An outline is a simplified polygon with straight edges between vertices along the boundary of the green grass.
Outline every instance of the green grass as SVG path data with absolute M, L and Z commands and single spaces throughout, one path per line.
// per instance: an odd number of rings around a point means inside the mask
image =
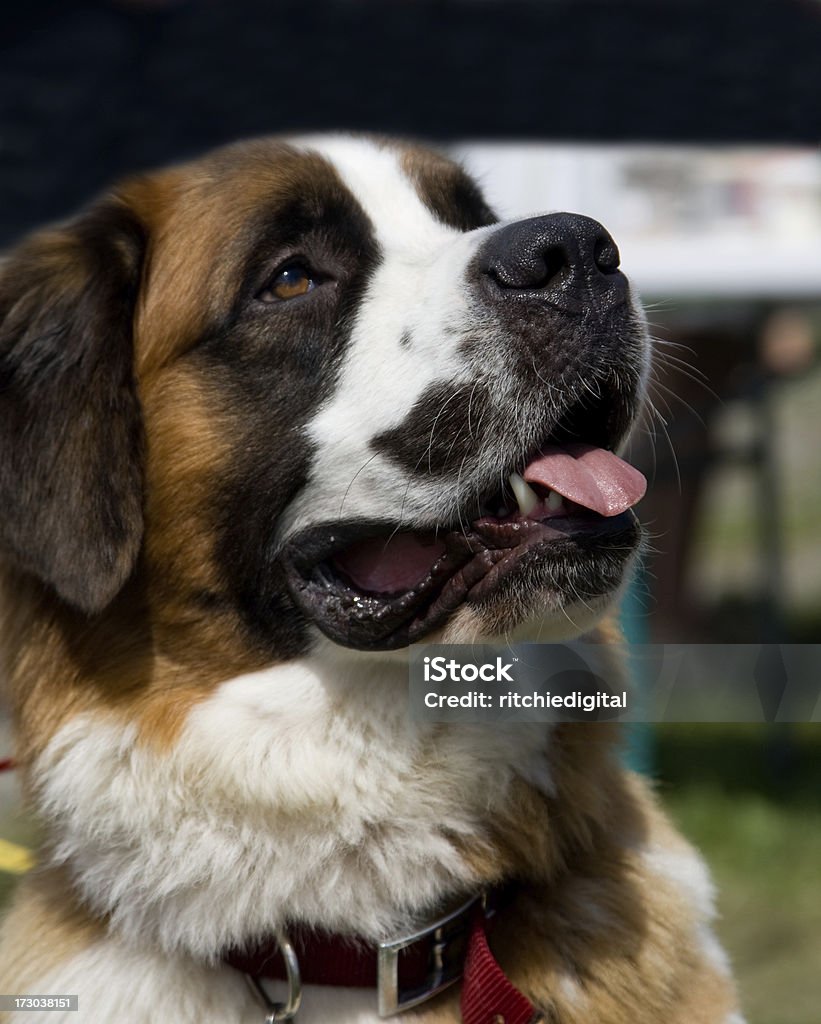
M 789 732 L 764 726 L 662 726 L 657 733 L 656 763 L 661 795 L 680 828 L 701 850 L 710 865 L 718 888 L 720 919 L 716 928 L 731 956 L 739 982 L 744 1008 L 750 1024 L 818 1024 L 821 1019 L 821 727 L 801 727 Z

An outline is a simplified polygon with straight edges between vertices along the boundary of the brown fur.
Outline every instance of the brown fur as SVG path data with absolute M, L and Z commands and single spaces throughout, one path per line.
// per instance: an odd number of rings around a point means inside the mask
M 91 709 L 136 720 L 146 741 L 163 748 L 171 744 L 191 707 L 224 679 L 265 665 L 271 659 L 253 643 L 234 613 L 219 603 L 213 558 L 213 523 L 207 502 L 218 481 L 232 427 L 232 411 L 222 409 L 185 362 L 185 354 L 207 320 L 225 310 L 237 278 L 236 259 L 225 258 L 224 238 L 247 232 L 250 217 L 279 195 L 305 188 L 311 173 L 325 179 L 333 172 L 322 158 L 297 161 L 287 146 L 251 143 L 230 148 L 205 161 L 125 183 L 115 197 L 141 225 L 149 242 L 134 319 L 134 364 L 145 439 L 145 543 L 135 573 L 113 603 L 90 621 L 67 606 L 48 588 L 6 566 L 0 581 L 9 611 L 0 625 L 0 644 L 7 669 L 5 676 L 18 726 L 17 756 L 24 768 L 69 716 Z M 47 232 L 23 251 L 35 251 L 39 276 L 56 275 L 67 293 L 86 280 L 76 258 L 73 226 Z M 244 167 L 242 191 L 235 188 L 237 165 Z
M 104 922 L 96 921 L 66 895 L 70 890 L 70 882 L 61 871 L 34 871 L 20 883 L 13 905 L 6 918 L 0 937 L 0 989 L 6 993 L 32 993 L 37 980 L 102 936 L 105 930 Z
M 611 764 L 612 790 L 600 775 L 604 799 L 613 798 L 606 815 L 592 826 L 587 847 L 571 849 L 568 868 L 523 894 L 514 913 L 504 916 L 497 939 L 499 954 L 512 977 L 545 1013 L 546 1020 L 572 1024 L 595 1020 L 619 1023 L 648 1021 L 722 1021 L 736 1003 L 732 982 L 707 963 L 696 943 L 696 915 L 676 886 L 655 876 L 642 864 L 635 844 L 653 838 L 667 827 L 643 784 L 622 774 Z M 706 986 L 712 994 L 708 1010 L 699 1016 L 690 1015 L 691 991 Z

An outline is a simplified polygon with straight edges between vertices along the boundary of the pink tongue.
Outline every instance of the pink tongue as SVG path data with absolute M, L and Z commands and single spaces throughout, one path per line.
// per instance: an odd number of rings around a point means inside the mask
M 561 447 L 551 446 L 527 466 L 523 474 L 525 481 L 538 484 L 556 491 L 566 498 L 604 516 L 615 516 L 632 507 L 644 496 L 647 484 L 645 477 L 636 469 L 609 451 L 580 443 L 571 443 Z
M 388 539 L 365 540 L 351 546 L 335 558 L 336 564 L 359 589 L 373 593 L 398 593 L 410 590 L 425 579 L 433 565 L 445 551 L 445 544 L 432 536 L 428 537 L 406 533 L 398 533 Z

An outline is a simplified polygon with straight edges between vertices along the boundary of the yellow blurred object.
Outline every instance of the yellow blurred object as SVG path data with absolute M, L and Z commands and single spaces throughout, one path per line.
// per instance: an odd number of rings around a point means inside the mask
M 16 874 L 23 874 L 34 866 L 34 858 L 31 852 L 26 848 L 0 838 L 0 872 Z

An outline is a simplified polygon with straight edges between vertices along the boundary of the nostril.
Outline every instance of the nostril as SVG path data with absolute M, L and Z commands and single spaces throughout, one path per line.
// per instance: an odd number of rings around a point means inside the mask
M 488 268 L 488 272 L 498 286 L 504 289 L 517 290 L 540 290 L 545 288 L 570 265 L 570 259 L 565 247 L 560 244 L 545 247 L 542 251 L 536 247 L 523 255 L 519 254 L 514 258 L 496 262 Z
M 541 281 L 536 287 L 544 287 L 548 284 L 564 270 L 569 264 L 568 254 L 562 246 L 554 245 L 545 250 L 542 254 L 542 258 L 544 266 L 544 273 Z
M 620 255 L 617 246 L 609 235 L 605 234 L 600 234 L 597 238 L 594 245 L 594 261 L 597 268 L 604 274 L 611 274 L 617 272 L 620 264 Z

